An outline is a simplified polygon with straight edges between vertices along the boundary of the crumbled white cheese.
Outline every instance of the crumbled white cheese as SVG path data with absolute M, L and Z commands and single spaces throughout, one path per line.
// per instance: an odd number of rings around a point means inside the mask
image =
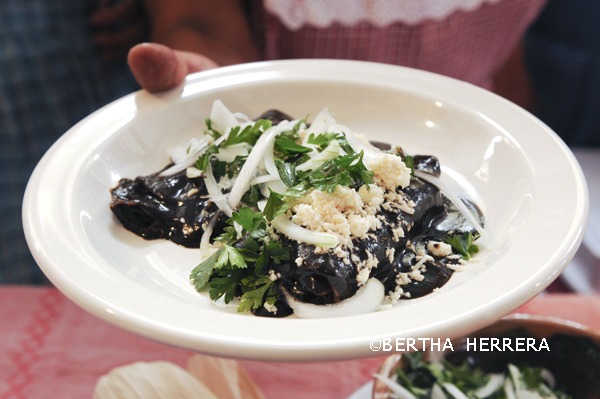
M 421 282 L 424 280 L 424 276 L 421 273 L 421 271 L 422 270 L 413 268 L 408 274 L 411 279 L 416 281 Z
M 387 251 L 385 252 L 389 262 L 392 263 L 394 259 L 395 250 L 396 249 L 392 247 L 385 250 Z
M 401 226 L 394 229 L 392 229 L 393 239 L 393 241 L 398 242 L 400 238 L 403 238 L 404 236 L 404 231 Z
M 397 285 L 406 285 L 410 283 L 411 281 L 408 275 L 408 273 L 401 272 L 397 274 L 396 281 L 395 281 Z
M 388 296 L 390 301 L 392 305 L 394 305 L 398 303 L 398 301 L 404 293 L 403 289 L 398 284 L 395 289 L 394 291 L 390 291 Z
M 276 308 L 275 304 L 270 304 L 267 302 L 265 302 L 263 306 L 264 306 L 265 310 L 266 310 L 271 313 L 276 314 L 277 312 L 277 306 Z
M 427 245 L 427 251 L 429 251 L 432 255 L 437 256 L 444 256 L 444 257 L 452 254 L 452 246 L 449 244 L 443 242 L 435 241 L 430 241 Z
M 457 272 L 461 272 L 464 271 L 464 267 L 463 266 L 459 264 L 460 265 L 448 263 L 447 266 L 448 268 Z
M 275 281 L 279 278 L 281 278 L 281 273 L 277 272 L 277 274 L 274 270 L 270 270 L 267 276 L 271 281 Z
M 275 241 L 279 241 L 280 237 L 279 236 L 276 232 L 274 228 L 271 224 L 269 224 L 266 229 L 266 234 L 271 240 Z
M 323 232 L 337 235 L 342 247 L 346 247 L 352 244 L 352 238 L 365 238 L 368 231 L 377 229 L 381 227 L 381 221 L 373 215 L 368 215 L 363 208 L 364 204 L 360 196 L 355 190 L 348 187 L 338 186 L 332 194 L 314 190 L 293 205 L 291 211 L 291 218 L 292 222 L 313 231 Z
M 378 261 L 376 257 L 367 250 L 365 250 L 367 256 L 367 260 L 357 263 L 357 269 L 358 273 L 357 277 L 358 285 L 360 286 L 366 284 L 369 277 L 372 269 L 378 267 Z
M 391 191 L 387 191 L 383 197 L 385 202 L 381 205 L 387 210 L 398 209 L 406 213 L 410 214 L 414 214 L 414 207 L 417 205 L 411 200 L 407 199 L 404 193 L 400 192 Z
M 384 201 L 384 192 L 383 188 L 374 184 L 364 185 L 359 188 L 358 193 L 364 205 L 364 208 L 368 215 L 375 215 L 378 211 Z
M 409 240 L 406 244 L 406 248 L 410 250 L 420 257 L 422 257 L 426 256 L 425 250 L 425 246 L 422 243 L 418 242 L 416 247 L 413 242 Z
M 416 281 L 420 282 L 424 280 L 422 273 L 426 271 L 425 264 L 428 261 L 432 261 L 434 260 L 431 256 L 427 255 L 422 256 L 418 255 L 417 258 L 417 263 L 411 267 L 411 270 L 408 274 L 410 278 Z
M 369 278 L 370 274 L 370 270 L 366 267 L 362 267 L 359 271 L 357 275 L 357 277 L 358 285 L 361 286 L 365 284 Z
M 409 185 L 411 176 L 411 171 L 404 163 L 400 157 L 391 154 L 381 153 L 376 156 L 370 163 L 369 166 L 374 173 L 374 179 L 375 183 L 385 188 L 389 191 L 395 191 L 397 187 L 404 188 Z
M 295 264 L 296 262 L 297 266 L 301 266 L 303 263 L 304 259 L 302 257 L 297 257 L 295 260 Z
M 338 246 L 334 250 L 334 254 L 339 258 L 347 258 L 349 254 L 348 253 L 347 251 Z

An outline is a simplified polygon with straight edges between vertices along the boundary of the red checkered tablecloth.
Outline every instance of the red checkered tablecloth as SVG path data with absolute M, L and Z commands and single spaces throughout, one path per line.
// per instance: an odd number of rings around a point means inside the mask
M 0 287 L 0 398 L 90 398 L 99 377 L 116 367 L 134 362 L 164 360 L 184 367 L 192 353 L 160 344 L 137 336 L 109 324 L 85 312 L 54 288 L 16 287 Z M 351 393 L 370 380 L 382 361 L 382 356 L 359 360 L 318 363 L 280 363 L 245 361 L 239 361 L 268 398 L 280 398 L 283 392 L 288 399 L 313 398 L 339 399 L 348 397 Z M 537 297 L 522 307 L 519 312 L 557 317 L 575 321 L 600 330 L 600 296 L 583 296 L 572 294 L 546 294 Z

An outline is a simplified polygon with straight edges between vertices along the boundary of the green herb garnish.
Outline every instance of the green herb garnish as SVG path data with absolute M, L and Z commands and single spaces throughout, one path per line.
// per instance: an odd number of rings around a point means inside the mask
M 227 223 L 226 231 L 215 240 L 223 243 L 223 247 L 196 267 L 189 276 L 198 292 L 208 286 L 211 299 L 216 300 L 224 296 L 225 303 L 229 303 L 237 295 L 241 295 L 241 302 L 238 308 L 238 312 L 243 312 L 258 308 L 267 301 L 272 304 L 276 301 L 279 294 L 275 290 L 273 283 L 264 273 L 272 260 L 276 265 L 290 258 L 290 249 L 282 246 L 280 242 L 270 240 L 266 234 L 266 223 L 263 214 L 243 206 L 238 212 L 234 212 Z M 235 225 L 238 225 L 241 231 L 236 230 Z
M 479 236 L 478 234 L 474 237 L 470 231 L 463 234 L 456 234 L 452 236 L 446 237 L 444 241 L 445 242 L 451 245 L 453 249 L 461 255 L 463 259 L 468 260 L 475 254 L 479 252 L 479 248 L 475 243 L 474 245 L 474 240 Z

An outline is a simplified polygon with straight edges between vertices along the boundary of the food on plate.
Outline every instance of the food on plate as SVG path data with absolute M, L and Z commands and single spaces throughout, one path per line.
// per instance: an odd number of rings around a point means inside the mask
M 443 286 L 455 270 L 461 270 L 478 249 L 473 240 L 485 234 L 482 215 L 477 206 L 445 189 L 439 179 L 442 169 L 434 156 L 407 155 L 399 146 L 384 152 L 336 121 L 327 109 L 322 110 L 309 125 L 306 119 L 296 120 L 278 111 L 268 111 L 254 122 L 244 115 L 231 113 L 220 101 L 215 101 L 203 137 L 192 139 L 189 144 L 170 153 L 172 163 L 159 172 L 133 179 L 122 179 L 112 191 L 111 209 L 124 227 L 146 239 L 166 239 L 189 248 L 200 248 L 204 261 L 191 272 L 190 278 L 198 291 L 208 290 L 210 298 L 228 303 L 239 300 L 238 312 L 250 311 L 256 315 L 280 317 L 295 313 L 301 317 L 331 317 L 373 311 L 392 306 L 400 300 L 424 296 Z
M 499 365 L 492 371 L 486 371 L 466 361 L 460 364 L 454 364 L 444 359 L 429 362 L 423 361 L 423 352 L 404 353 L 404 367 L 397 367 L 395 377 L 391 378 L 380 375 L 375 376 L 388 386 L 391 392 L 388 398 L 413 399 L 423 398 L 442 399 L 561 399 L 571 398 L 567 394 L 558 389 L 556 379 L 551 371 L 543 367 L 535 367 L 525 364 L 517 365 L 510 363 Z
M 598 332 L 576 323 L 556 319 L 517 314 L 512 315 L 467 336 L 453 341 L 451 350 L 445 346 L 443 350 L 433 344 L 421 352 L 400 353 L 390 356 L 384 361 L 375 377 L 372 397 L 381 399 L 396 398 L 411 399 L 415 398 L 452 399 L 476 398 L 481 399 L 558 399 L 562 398 L 589 399 L 600 397 L 600 336 Z

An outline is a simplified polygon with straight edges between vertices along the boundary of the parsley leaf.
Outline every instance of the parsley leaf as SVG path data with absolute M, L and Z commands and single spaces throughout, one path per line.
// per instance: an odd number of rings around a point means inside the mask
M 196 168 L 197 168 L 203 172 L 207 172 L 208 165 L 213 154 L 217 154 L 220 152 L 219 151 L 218 147 L 213 144 L 210 144 L 206 149 L 198 158 L 195 164 Z
M 542 373 L 542 368 L 533 368 L 524 366 L 526 367 L 520 367 L 519 370 L 521 372 L 521 376 L 524 383 L 527 388 L 537 390 L 541 386 L 543 382 Z
M 227 175 L 230 179 L 231 178 L 240 172 L 240 171 L 244 165 L 248 157 L 247 155 L 237 155 L 232 162 L 228 163 L 226 166 Z
M 275 138 L 274 145 L 274 150 L 282 153 L 282 157 L 287 157 L 291 155 L 302 154 L 312 152 L 312 149 L 301 145 L 284 136 L 279 135 Z
M 212 168 L 213 174 L 217 180 L 218 181 L 219 179 L 227 174 L 227 167 L 228 163 L 224 161 L 221 161 L 217 159 L 215 159 L 212 164 Z
M 214 270 L 229 266 L 234 266 L 237 268 L 248 268 L 243 254 L 238 250 L 226 244 L 224 244 L 219 250 L 197 266 L 191 272 L 190 277 L 197 291 L 200 291 L 208 282 Z
M 267 220 L 271 221 L 277 216 L 286 212 L 290 208 L 290 203 L 286 201 L 283 195 L 275 192 L 269 187 L 270 193 L 266 206 L 263 210 L 264 215 Z
M 242 280 L 242 289 L 244 292 L 241 297 L 241 302 L 237 310 L 239 313 L 250 311 L 250 310 L 259 308 L 264 302 L 264 298 L 266 294 L 273 298 L 272 302 L 274 303 L 275 296 L 277 295 L 274 289 L 273 281 L 263 274 L 255 278 L 250 276 Z
M 335 140 L 342 136 L 337 133 L 323 133 L 315 136 L 312 132 L 307 140 L 307 144 L 315 145 L 318 152 L 321 152 L 330 145 L 331 141 Z
M 260 198 L 260 190 L 258 185 L 252 185 L 249 190 L 245 193 L 244 194 L 241 199 L 244 204 L 249 205 L 256 205 Z
M 365 152 L 361 150 L 359 154 L 342 156 L 334 159 L 335 164 L 340 168 L 350 172 L 353 179 L 356 183 L 355 186 L 360 186 L 363 184 L 371 184 L 373 181 L 374 172 L 368 170 L 363 162 L 364 153 Z
M 250 273 L 250 269 L 241 269 L 230 267 L 220 269 L 219 273 L 219 277 L 213 278 L 210 283 L 211 288 L 209 292 L 210 297 L 213 301 L 225 296 L 224 301 L 227 303 L 234 299 L 236 292 L 242 281 Z
M 414 159 L 412 156 L 408 155 L 402 158 L 402 159 L 406 166 L 410 169 L 411 173 L 411 178 L 414 178 L 415 176 L 415 172 Z
M 427 389 L 421 388 L 414 385 L 414 384 L 406 374 L 403 369 L 399 367 L 395 370 L 399 381 L 401 385 L 407 389 L 414 395 L 418 398 L 426 398 L 428 393 Z
M 255 213 L 253 210 L 247 207 L 243 207 L 238 210 L 240 211 L 232 213 L 232 219 L 239 224 L 243 228 L 242 235 L 249 233 L 251 237 L 258 238 L 264 237 L 266 230 L 266 225 L 263 214 L 260 212 Z
M 212 122 L 210 118 L 206 118 L 205 121 L 206 126 L 208 130 L 206 133 L 207 134 L 213 137 L 215 140 L 221 137 L 222 135 L 221 133 L 216 130 L 212 127 Z
M 452 364 L 442 359 L 442 363 L 444 367 L 443 373 L 446 381 L 453 384 L 468 396 L 471 397 L 471 393 L 484 385 L 488 382 L 489 378 L 484 371 L 478 368 L 474 368 L 466 362 L 459 365 Z
M 240 268 L 246 268 L 247 266 L 244 255 L 237 249 L 227 244 L 224 244 L 222 249 L 225 250 L 218 260 L 216 266 L 214 267 L 219 268 L 228 264 L 235 267 Z
M 452 236 L 446 237 L 444 241 L 452 246 L 454 250 L 458 252 L 464 260 L 469 260 L 474 254 L 479 252 L 479 247 L 472 242 L 478 237 L 478 233 L 474 238 L 470 231 L 463 234 L 456 234 Z
M 309 176 L 308 179 L 311 185 L 317 190 L 330 193 L 333 193 L 338 185 L 343 186 L 352 186 L 353 181 L 348 171 L 340 170 L 335 168 L 332 170 L 338 171 L 338 173 L 319 174 L 314 174 Z
M 283 183 L 289 188 L 293 187 L 295 184 L 296 175 L 295 166 L 293 163 L 287 163 L 280 159 L 275 159 L 274 162 L 277 169 L 280 177 Z
M 226 147 L 242 143 L 246 143 L 252 146 L 255 144 L 264 131 L 271 127 L 271 121 L 264 119 L 260 119 L 252 125 L 248 125 L 242 130 L 240 126 L 232 128 L 226 140 L 221 145 L 222 147 Z
M 269 263 L 269 259 L 273 259 L 275 264 L 280 264 L 284 261 L 290 261 L 290 248 L 283 246 L 281 242 L 277 241 L 266 241 L 262 248 L 262 252 L 256 262 L 255 272 L 259 273 L 267 269 Z
M 190 275 L 190 279 L 191 279 L 197 291 L 199 291 L 208 283 L 209 279 L 212 274 L 217 262 L 226 249 L 222 248 L 208 258 L 193 269 Z
M 340 146 L 348 155 L 352 155 L 356 154 L 356 151 L 352 148 L 348 142 L 346 137 L 344 136 L 338 136 L 337 140 Z

